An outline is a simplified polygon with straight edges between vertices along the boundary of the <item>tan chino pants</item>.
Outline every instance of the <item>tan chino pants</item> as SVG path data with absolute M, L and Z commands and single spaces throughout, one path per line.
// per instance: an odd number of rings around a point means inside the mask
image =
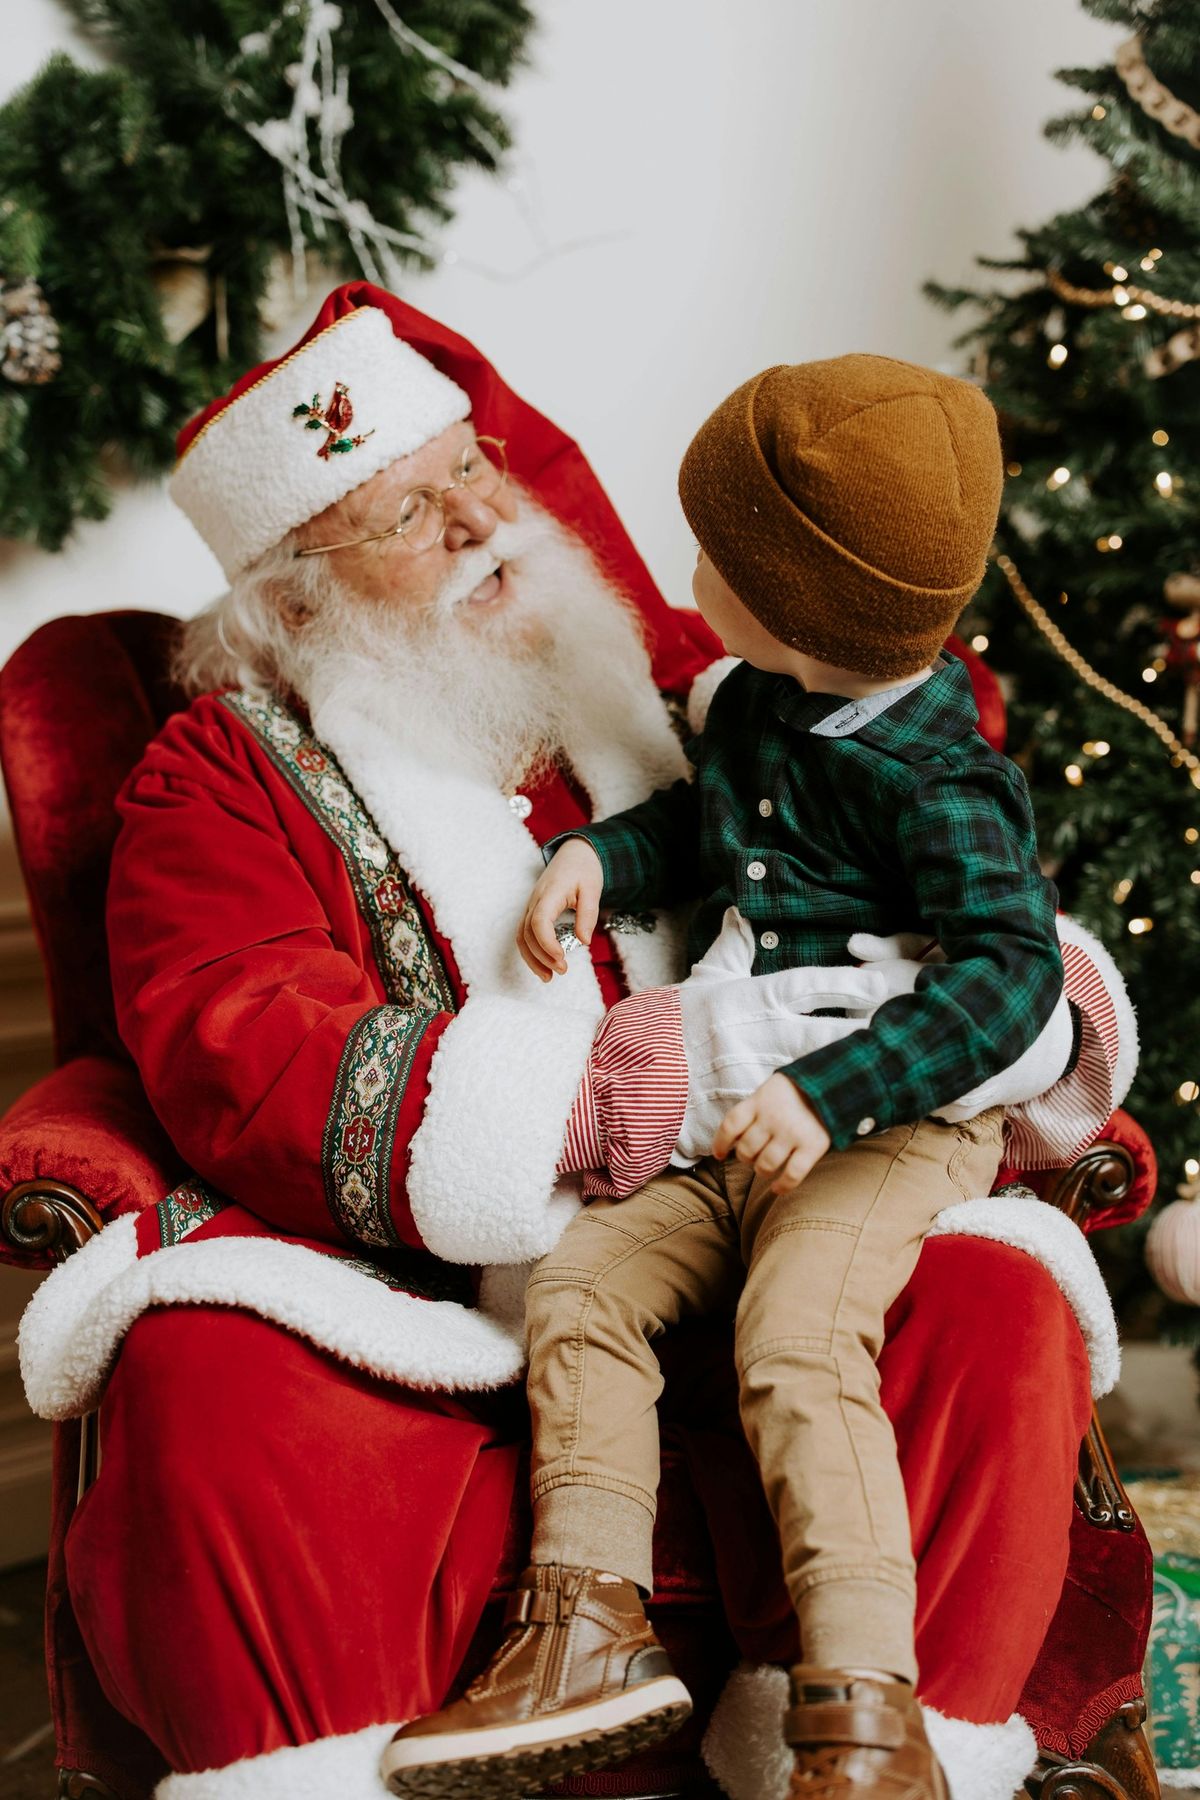
M 736 1311 L 735 1349 L 742 1419 L 781 1537 L 785 1578 L 797 1610 L 806 1660 L 828 1666 L 881 1668 L 913 1681 L 915 1580 L 907 1507 L 891 1426 L 880 1404 L 877 1368 L 885 1311 L 907 1283 L 932 1220 L 947 1205 L 989 1192 L 1000 1162 L 1004 1109 L 993 1108 L 968 1123 L 900 1125 L 825 1155 L 801 1185 L 778 1197 L 745 1164 L 707 1159 L 690 1172 L 669 1171 L 623 1201 L 596 1201 L 581 1212 L 532 1276 L 528 1294 L 529 1392 L 533 1418 L 534 1560 L 605 1568 L 652 1589 L 651 1541 L 660 1463 L 655 1405 L 663 1386 L 652 1342 L 667 1326 L 690 1316 Z

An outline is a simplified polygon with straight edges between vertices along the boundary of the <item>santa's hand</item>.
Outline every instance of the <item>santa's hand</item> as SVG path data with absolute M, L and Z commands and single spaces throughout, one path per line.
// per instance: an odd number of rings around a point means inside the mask
M 688 1075 L 688 1097 L 672 1163 L 686 1167 L 709 1153 L 725 1112 L 761 1087 L 779 1068 L 864 1026 L 878 1005 L 896 991 L 896 981 L 913 981 L 890 964 L 867 970 L 847 966 L 794 968 L 757 976 L 748 975 L 754 954 L 753 932 L 735 908 L 728 908 L 718 939 L 678 991 Z M 832 1011 L 842 1016 L 812 1016 Z
M 525 964 L 544 982 L 567 971 L 566 955 L 555 931 L 556 922 L 564 910 L 575 909 L 574 933 L 585 946 L 589 945 L 596 924 L 603 887 L 603 872 L 598 854 L 585 838 L 570 838 L 558 849 L 534 886 L 515 940 Z
M 713 1144 L 713 1155 L 722 1160 L 731 1152 L 762 1176 L 774 1176 L 770 1191 L 778 1195 L 800 1184 L 832 1143 L 830 1134 L 810 1102 L 786 1076 L 776 1072 L 756 1091 L 729 1110 L 721 1122 Z
M 1073 1054 L 1075 1026 L 1065 990 L 1046 1024 L 1031 1046 L 1015 1061 L 956 1100 L 938 1108 L 932 1116 L 952 1123 L 963 1122 L 996 1105 L 1015 1106 L 1045 1093 L 1059 1081 Z M 904 970 L 906 986 L 914 990 L 920 969 L 945 963 L 946 957 L 939 943 L 919 934 L 901 933 L 888 938 L 855 933 L 847 942 L 850 953 L 877 968 L 891 967 L 898 972 Z

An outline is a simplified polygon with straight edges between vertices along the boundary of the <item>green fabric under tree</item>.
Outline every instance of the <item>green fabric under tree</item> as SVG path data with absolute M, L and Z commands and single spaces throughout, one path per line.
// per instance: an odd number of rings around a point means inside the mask
M 0 336 L 8 323 L 8 354 L 0 371 L 0 533 L 58 549 L 77 518 L 104 518 L 115 468 L 151 476 L 169 467 L 178 424 L 263 355 L 261 306 L 310 250 L 334 279 L 359 275 L 394 286 L 401 269 L 430 263 L 455 174 L 465 164 L 495 169 L 510 139 L 494 98 L 520 62 L 533 17 L 521 0 L 283 0 L 64 0 L 109 62 L 95 73 L 58 54 L 0 110 Z M 316 179 L 294 166 L 298 144 Z
M 1086 142 L 1109 163 L 1107 182 L 1090 203 L 1018 234 L 1023 254 L 1013 260 L 978 259 L 1002 279 L 987 292 L 930 285 L 931 295 L 949 308 L 972 307 L 981 315 L 959 343 L 973 346 L 976 372 L 1000 411 L 1009 468 L 997 542 L 1070 645 L 1103 678 L 1156 712 L 1194 754 L 1195 631 L 1200 624 L 1200 146 L 1200 0 L 1082 0 L 1089 14 L 1128 29 L 1113 65 L 1059 72 L 1084 104 L 1046 127 L 1052 142 Z M 1200 1173 L 1200 775 L 1139 720 L 1104 698 L 1064 661 L 1017 602 L 1001 569 L 993 566 L 965 625 L 966 636 L 986 635 L 988 659 L 1010 685 L 1010 747 L 1030 778 L 1044 855 L 1059 885 L 1063 906 L 1098 933 L 1123 971 L 1140 1017 L 1141 1067 L 1127 1105 L 1150 1133 L 1160 1161 L 1159 1206 Z M 1098 1241 L 1128 1326 L 1200 1338 L 1200 1314 L 1163 1301 L 1141 1259 L 1145 1224 Z M 1194 306 L 1194 314 L 1160 311 L 1163 300 Z

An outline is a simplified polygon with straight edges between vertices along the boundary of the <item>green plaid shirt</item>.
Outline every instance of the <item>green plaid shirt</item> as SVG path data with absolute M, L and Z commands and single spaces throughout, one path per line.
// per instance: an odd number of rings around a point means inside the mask
M 740 664 L 718 688 L 703 733 L 686 747 L 696 775 L 580 833 L 595 846 L 605 871 L 604 904 L 633 910 L 700 898 L 688 941 L 693 961 L 715 940 L 726 908 L 735 904 L 756 933 L 755 975 L 794 966 L 846 964 L 850 934 L 916 931 L 939 940 L 949 960 L 921 970 L 915 992 L 884 1002 L 868 1026 L 782 1069 L 813 1103 L 838 1149 L 874 1130 L 922 1118 L 1013 1063 L 1035 1040 L 1059 1000 L 1064 977 L 1055 924 L 1056 890 L 1039 868 L 1029 795 L 1021 771 L 980 737 L 969 674 L 961 660 L 945 657 L 930 678 L 845 735 L 821 736 L 812 729 L 847 705 L 843 698 L 808 693 L 792 680 Z

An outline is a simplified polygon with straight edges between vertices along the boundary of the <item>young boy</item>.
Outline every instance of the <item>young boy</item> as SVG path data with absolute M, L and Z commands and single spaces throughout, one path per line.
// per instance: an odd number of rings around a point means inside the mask
M 1002 1107 L 955 1126 L 929 1115 L 1024 1053 L 1053 1013 L 1063 988 L 1053 885 L 1041 875 L 1022 774 L 980 738 L 967 670 L 940 648 L 979 582 L 997 516 L 1002 466 L 994 412 L 970 384 L 888 358 L 852 356 L 766 371 L 733 393 L 700 429 L 681 465 L 680 498 L 700 545 L 693 590 L 701 612 L 742 665 L 721 684 L 692 755 L 696 778 L 551 846 L 519 936 L 527 961 L 546 979 L 567 965 L 553 923 L 570 906 L 586 944 L 601 904 L 639 908 L 698 898 L 690 948 L 701 954 L 734 905 L 755 933 L 754 973 L 843 961 L 850 933 L 918 932 L 939 940 L 946 956 L 860 1028 L 787 1065 L 724 1116 L 709 1156 L 688 1170 L 670 1169 L 627 1198 L 588 1205 L 532 1275 L 528 1299 L 535 1519 L 532 1564 L 510 1604 L 504 1644 L 461 1701 L 399 1733 L 383 1763 L 398 1793 L 499 1795 L 631 1753 L 677 1724 L 688 1702 L 645 1618 L 658 1468 L 656 1335 L 682 1317 L 734 1308 L 742 1419 L 776 1520 L 803 1648 L 786 1729 L 796 1757 L 792 1794 L 838 1800 L 946 1800 L 915 1698 L 915 1579 L 905 1494 L 875 1369 L 887 1308 L 909 1280 L 929 1224 L 944 1206 L 990 1190 L 1002 1155 Z

